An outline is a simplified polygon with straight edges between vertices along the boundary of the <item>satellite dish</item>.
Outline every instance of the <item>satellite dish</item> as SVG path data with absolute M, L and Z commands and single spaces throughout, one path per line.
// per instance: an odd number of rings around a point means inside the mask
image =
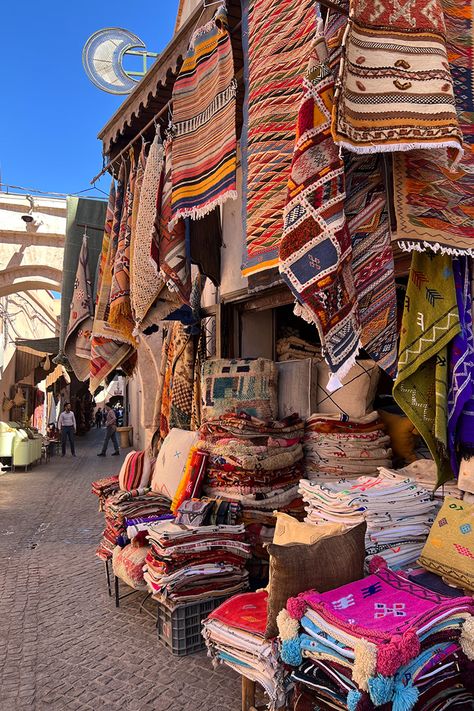
M 105 28 L 94 33 L 87 41 L 83 49 L 82 57 L 83 65 L 87 75 L 94 85 L 108 93 L 121 95 L 130 93 L 136 84 L 144 75 L 148 69 L 147 64 L 148 58 L 155 58 L 160 56 L 156 53 L 146 52 L 144 44 L 140 38 L 131 32 L 121 28 Z M 123 60 L 125 55 L 139 56 L 143 58 L 143 71 L 126 71 L 123 66 Z

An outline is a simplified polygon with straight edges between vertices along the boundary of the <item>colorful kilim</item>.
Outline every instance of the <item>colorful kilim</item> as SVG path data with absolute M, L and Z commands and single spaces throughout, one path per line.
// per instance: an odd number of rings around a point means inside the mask
M 245 0 L 243 8 L 243 36 L 246 86 L 247 92 L 242 140 L 242 163 L 244 192 L 242 212 L 246 245 L 242 270 L 245 276 L 278 266 L 278 252 L 283 230 L 282 215 L 286 199 L 287 185 L 294 145 L 294 129 L 296 122 L 301 89 L 301 79 L 310 56 L 316 23 L 315 4 L 310 0 Z
M 458 422 L 463 413 L 465 407 L 474 395 L 474 344 L 473 323 L 471 309 L 471 267 L 469 257 L 453 258 L 453 266 L 461 330 L 453 339 L 450 350 L 450 356 L 448 404 L 448 445 L 452 468 L 456 478 L 459 472 L 458 453 Z M 474 431 L 472 436 L 474 440 Z
M 95 316 L 92 331 L 90 371 L 90 389 L 93 394 L 103 380 L 131 354 L 131 345 L 119 342 L 120 336 L 107 321 L 111 281 L 111 270 L 110 266 L 112 259 L 113 241 L 112 237 L 114 224 L 119 224 L 123 197 L 123 186 L 124 168 L 122 164 L 116 189 L 113 180 L 111 187 L 107 208 L 105 225 L 99 269 Z
M 474 0 L 442 0 L 445 16 L 448 53 L 460 126 L 464 137 L 464 155 L 455 171 L 445 167 L 444 151 L 417 151 L 396 155 L 394 161 L 394 193 L 397 229 L 393 236 L 402 248 L 409 250 L 429 248 L 453 254 L 465 253 L 474 256 L 474 29 Z
M 130 173 L 123 205 L 117 247 L 113 264 L 111 289 L 110 294 L 110 303 L 108 321 L 127 341 L 133 341 L 134 322 L 132 318 L 130 298 L 130 257 L 131 229 L 136 171 L 136 166 L 132 148 L 130 154 Z
M 143 182 L 141 187 L 131 259 L 130 288 L 132 308 L 136 326 L 140 325 L 164 286 L 162 278 L 157 274 L 156 269 L 150 258 L 151 247 L 155 229 L 155 222 L 157 211 L 157 197 L 160 178 L 162 173 L 164 156 L 158 133 L 151 145 L 144 170 Z
M 172 172 L 172 159 L 174 159 L 174 148 L 170 141 L 166 141 L 164 148 L 165 155 L 161 178 L 159 183 L 158 196 L 159 215 L 157 221 L 159 230 L 154 235 L 151 245 L 151 258 L 157 271 L 170 290 L 178 293 L 180 298 L 183 303 L 189 304 L 191 288 L 190 265 L 186 252 L 186 242 L 185 223 L 182 219 L 177 222 L 173 228 L 169 227 L 171 212 Z
M 79 380 L 86 380 L 89 375 L 89 365 L 93 319 L 93 297 L 92 284 L 90 276 L 87 235 L 84 235 L 74 285 L 69 322 L 64 345 L 64 351 L 75 373 Z
M 458 157 L 461 152 L 462 134 L 459 128 L 444 35 L 445 30 L 441 0 L 410 0 L 402 3 L 398 0 L 350 0 L 351 20 L 345 40 L 345 48 L 336 92 L 332 127 L 335 141 L 352 151 L 362 153 L 407 151 L 416 148 L 454 147 Z
M 430 450 L 438 468 L 438 485 L 451 478 L 452 474 L 446 454 L 439 439 L 442 421 L 446 422 L 447 384 L 446 347 L 459 331 L 459 315 L 451 259 L 448 255 L 438 255 L 414 252 L 408 282 L 400 340 L 399 370 L 393 393 L 396 400 L 420 433 Z
M 348 154 L 346 164 L 346 190 L 347 196 L 344 208 L 352 243 L 352 267 L 358 303 L 359 315 L 361 326 L 361 342 L 364 349 L 391 377 L 395 377 L 397 358 L 397 317 L 393 254 L 390 239 L 385 189 L 381 173 L 380 156 L 360 156 Z
M 221 6 L 212 21 L 196 30 L 173 88 L 173 152 L 171 214 L 170 229 L 179 218 L 190 217 L 197 220 L 228 199 L 236 199 L 236 87 L 231 42 L 225 8 Z
M 307 73 L 303 81 L 303 93 L 298 116 L 295 148 L 288 187 L 288 200 L 284 213 L 284 234 L 280 247 L 280 272 L 298 301 L 294 312 L 317 325 L 326 360 L 333 375 L 329 385 L 330 391 L 340 386 L 340 381 L 353 365 L 360 346 L 360 328 L 352 269 L 352 245 L 344 213 L 345 186 L 344 167 L 332 138 L 330 128 L 334 81 L 327 64 L 327 50 L 324 38 L 319 36 L 314 45 Z

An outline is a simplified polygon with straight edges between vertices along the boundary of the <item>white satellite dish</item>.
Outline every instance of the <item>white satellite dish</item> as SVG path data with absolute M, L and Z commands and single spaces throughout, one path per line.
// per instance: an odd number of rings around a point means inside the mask
M 82 58 L 84 68 L 89 79 L 100 89 L 112 94 L 127 94 L 131 92 L 136 84 L 144 75 L 148 68 L 147 63 L 149 58 L 155 58 L 160 56 L 156 53 L 146 52 L 144 44 L 140 38 L 131 32 L 121 28 L 113 27 L 97 31 L 88 39 L 83 49 Z M 140 56 L 143 60 L 143 71 L 126 71 L 123 66 L 124 55 Z

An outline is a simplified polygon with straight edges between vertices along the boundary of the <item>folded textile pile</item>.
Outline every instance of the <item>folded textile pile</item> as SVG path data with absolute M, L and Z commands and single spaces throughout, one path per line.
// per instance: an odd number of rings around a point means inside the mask
M 288 600 L 287 607 L 279 616 L 279 629 L 282 642 L 281 654 L 283 661 L 299 668 L 291 675 L 298 682 L 296 709 L 302 709 L 300 692 L 309 690 L 321 709 L 348 709 L 354 711 L 378 708 L 396 711 L 433 711 L 448 708 L 473 708 L 472 677 L 474 653 L 474 600 L 469 597 L 448 598 L 419 586 L 387 568 L 382 567 L 368 577 L 322 594 L 310 591 Z
M 100 512 L 104 510 L 104 506 L 107 498 L 116 492 L 119 488 L 119 476 L 109 476 L 92 482 L 91 487 L 91 492 L 99 497 L 99 510 Z
M 303 451 L 301 444 L 305 425 L 295 414 L 281 421 L 263 421 L 244 413 L 228 414 L 221 418 L 208 421 L 202 425 L 200 432 L 202 439 L 199 443 L 199 448 L 208 452 L 208 459 L 204 490 L 207 495 L 241 503 L 243 519 L 248 527 L 254 555 L 268 558 L 263 545 L 272 540 L 274 524 L 272 513 L 275 509 L 291 512 L 295 507 L 302 509 L 298 489 L 299 480 L 303 475 L 302 463 Z
M 399 475 L 408 477 L 412 479 L 420 486 L 430 491 L 434 497 L 441 505 L 446 496 L 452 496 L 456 498 L 461 498 L 461 492 L 455 479 L 445 482 L 442 486 L 435 490 L 437 482 L 437 466 L 433 459 L 420 459 L 396 471 Z
M 352 482 L 326 482 L 320 485 L 317 481 L 301 480 L 300 491 L 307 506 L 306 522 L 319 525 L 331 522 L 354 525 L 364 520 L 367 522 L 366 545 L 366 562 L 376 555 L 382 555 L 393 568 L 400 568 L 415 562 L 420 554 L 437 512 L 437 503 L 433 501 L 430 492 L 419 486 L 412 479 L 401 476 L 397 472 L 381 467 L 377 477 L 361 477 Z
M 106 560 L 110 558 L 120 538 L 125 544 L 126 523 L 128 519 L 154 515 L 165 515 L 170 513 L 170 500 L 161 494 L 154 493 L 147 489 L 139 489 L 132 491 L 121 491 L 108 498 L 104 508 L 106 525 L 96 553 L 99 558 Z
M 306 475 L 308 479 L 347 479 L 356 478 L 362 475 L 376 474 L 379 466 L 391 467 L 390 438 L 386 435 L 383 424 L 375 411 L 363 417 L 346 419 L 341 415 L 333 415 L 315 414 L 306 420 L 305 427 L 304 447 Z
M 218 419 L 208 421 L 202 425 L 200 432 L 202 440 L 199 444 L 200 448 L 207 451 L 209 455 L 204 490 L 207 495 L 241 502 L 243 508 L 272 511 L 290 504 L 293 500 L 298 498 L 298 483 L 302 473 L 301 461 L 303 456 L 302 441 L 304 424 L 295 414 L 281 421 L 264 421 L 243 413 L 237 414 L 228 414 Z
M 264 639 L 267 619 L 267 592 L 261 591 L 256 593 L 247 593 L 235 596 L 226 601 L 210 614 L 203 624 L 203 633 L 209 653 L 215 663 L 223 663 L 244 676 L 259 683 L 264 689 L 269 699 L 269 708 L 274 709 L 285 705 L 284 670 L 280 662 L 275 641 Z
M 311 358 L 321 359 L 322 355 L 321 347 L 313 345 L 298 337 L 294 336 L 287 336 L 289 337 L 280 338 L 276 344 L 277 359 L 279 362 L 286 361 Z
M 250 547 L 245 541 L 245 529 L 243 525 L 187 526 L 170 522 L 163 522 L 158 524 L 150 524 L 148 531 L 148 537 L 151 547 L 146 559 L 144 578 L 156 600 L 165 599 L 174 604 L 180 604 L 233 594 L 247 588 L 248 575 L 244 568 L 246 562 L 250 555 Z

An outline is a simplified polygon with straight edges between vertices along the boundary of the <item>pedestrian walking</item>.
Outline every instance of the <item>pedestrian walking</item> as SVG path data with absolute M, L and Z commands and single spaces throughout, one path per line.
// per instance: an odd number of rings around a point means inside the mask
M 106 424 L 107 414 L 107 412 L 105 405 L 104 408 L 102 412 L 102 416 L 103 426 L 107 425 Z
M 71 409 L 71 404 L 67 402 L 62 413 L 60 415 L 58 421 L 58 427 L 61 434 L 61 438 L 62 456 L 64 457 L 66 453 L 66 448 L 67 440 L 69 440 L 70 448 L 72 456 L 75 457 L 75 450 L 74 437 L 77 428 L 75 416 Z
M 117 429 L 117 421 L 115 413 L 109 402 L 105 404 L 104 412 L 106 412 L 106 434 L 102 449 L 102 451 L 96 456 L 106 456 L 107 449 L 109 441 L 111 440 L 115 450 L 112 454 L 112 456 L 118 456 L 120 452 L 116 433 Z
M 102 408 L 101 410 L 100 406 L 96 412 L 95 417 L 96 428 L 98 428 L 98 429 L 102 427 L 102 419 L 103 417 L 102 412 Z

